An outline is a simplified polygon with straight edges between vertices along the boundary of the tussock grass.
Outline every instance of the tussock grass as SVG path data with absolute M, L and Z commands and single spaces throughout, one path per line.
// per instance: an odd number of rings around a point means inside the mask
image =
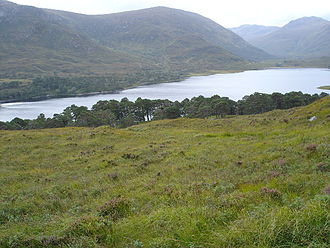
M 320 87 L 319 88 L 319 89 L 330 90 L 330 86 L 322 86 Z
M 147 247 L 158 248 L 176 247 L 330 247 L 330 176 L 329 172 L 330 160 L 330 98 L 326 97 L 308 106 L 284 111 L 275 111 L 259 115 L 238 117 L 218 120 L 184 119 L 157 121 L 123 129 L 113 129 L 108 127 L 90 128 L 71 128 L 25 131 L 0 131 L 0 140 L 0 247 Z M 314 122 L 308 121 L 311 116 L 318 117 Z

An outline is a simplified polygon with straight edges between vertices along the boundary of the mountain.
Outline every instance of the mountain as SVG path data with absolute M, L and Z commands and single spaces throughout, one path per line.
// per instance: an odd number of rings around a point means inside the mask
M 228 29 L 232 31 L 235 33 L 240 36 L 245 40 L 249 42 L 250 42 L 256 39 L 269 34 L 281 28 L 280 27 L 274 26 L 250 25 L 248 24 L 237 27 L 232 28 Z
M 54 13 L 64 18 L 71 26 L 98 41 L 104 45 L 146 56 L 166 56 L 166 49 L 174 43 L 182 40 L 189 39 L 196 37 L 200 44 L 203 43 L 204 45 L 220 47 L 235 55 L 249 60 L 253 60 L 269 58 L 270 56 L 264 52 L 252 46 L 235 34 L 209 19 L 197 14 L 181 10 L 164 7 L 156 7 L 152 8 L 107 15 L 91 16 L 80 15 L 67 12 L 49 10 Z
M 55 71 L 58 72 L 71 72 L 71 73 L 84 71 L 88 73 L 93 70 L 97 70 L 99 65 L 105 70 L 107 65 L 114 70 L 120 70 L 124 66 L 137 64 L 139 60 L 124 52 L 115 51 L 108 47 L 102 46 L 88 37 L 71 28 L 63 23 L 59 17 L 39 8 L 19 5 L 6 1 L 0 1 L 0 42 L 1 74 L 7 73 L 8 75 L 17 74 L 21 72 L 30 73 L 39 73 Z
M 4 0 L 0 0 L 0 70 L 1 77 L 24 74 L 52 73 L 87 74 L 104 74 L 114 72 L 128 72 L 144 70 L 176 70 L 192 72 L 223 69 L 233 67 L 240 67 L 248 62 L 246 60 L 259 60 L 271 57 L 261 50 L 252 46 L 235 34 L 207 18 L 193 13 L 162 7 L 105 15 L 85 15 L 68 12 L 43 9 L 15 4 Z
M 315 17 L 305 17 L 292 21 L 283 27 L 265 36 L 250 40 L 251 44 L 260 48 L 273 55 L 284 57 L 313 57 L 330 56 L 330 22 L 321 18 Z

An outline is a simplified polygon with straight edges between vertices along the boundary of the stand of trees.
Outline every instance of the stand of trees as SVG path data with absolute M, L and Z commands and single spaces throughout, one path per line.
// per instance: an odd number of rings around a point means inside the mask
M 31 120 L 24 120 L 19 118 L 15 118 L 8 122 L 0 122 L 0 129 L 10 130 L 31 129 L 54 128 L 73 126 L 86 127 L 95 127 L 104 125 L 108 125 L 121 128 L 131 126 L 136 124 L 153 120 L 169 119 L 173 119 L 181 117 L 192 118 L 206 118 L 211 116 L 215 116 L 219 118 L 229 115 L 236 115 L 257 114 L 277 109 L 285 109 L 307 105 L 329 94 L 324 93 L 311 95 L 300 92 L 291 92 L 286 94 L 276 93 L 270 94 L 256 93 L 243 97 L 243 99 L 236 102 L 226 97 L 221 97 L 217 95 L 208 98 L 201 96 L 190 99 L 186 99 L 181 102 L 177 101 L 173 102 L 168 100 L 152 100 L 139 98 L 134 102 L 124 98 L 120 101 L 113 100 L 97 102 L 90 110 L 86 107 L 73 105 L 67 108 L 60 114 L 56 114 L 51 118 L 46 118 L 44 114 L 40 114 L 37 119 Z
M 140 71 L 142 72 L 122 75 L 118 74 L 114 74 L 106 76 L 74 77 L 60 77 L 56 76 L 40 77 L 34 79 L 30 82 L 22 81 L 12 81 L 0 84 L 0 101 L 30 101 L 58 97 L 66 97 L 78 95 L 90 94 L 94 92 L 115 92 L 133 86 L 147 84 L 169 82 L 181 80 L 185 78 L 184 74 L 178 72 L 146 71 Z

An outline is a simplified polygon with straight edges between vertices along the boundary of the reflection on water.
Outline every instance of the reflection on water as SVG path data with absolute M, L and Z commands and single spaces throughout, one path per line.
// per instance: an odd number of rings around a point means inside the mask
M 240 73 L 222 74 L 213 75 L 209 76 L 193 77 L 180 82 L 158 84 L 140 87 L 123 91 L 118 94 L 110 94 L 80 97 L 52 99 L 43 101 L 14 103 L 2 104 L 0 111 L 0 120 L 5 121 L 10 120 L 16 117 L 32 119 L 37 117 L 40 113 L 44 113 L 48 117 L 52 117 L 54 113 L 61 113 L 64 108 L 73 104 L 80 106 L 85 106 L 90 107 L 100 100 L 108 100 L 112 99 L 119 100 L 125 97 L 131 100 L 135 100 L 139 97 L 153 99 L 158 99 L 181 100 L 201 95 L 208 97 L 215 95 L 225 96 L 235 100 L 241 99 L 243 96 L 251 94 L 255 92 L 269 93 L 278 92 L 284 93 L 292 91 L 301 91 L 305 93 L 320 93 L 323 91 L 316 88 L 323 85 L 330 85 L 330 70 L 326 69 L 268 69 L 270 70 L 248 71 Z

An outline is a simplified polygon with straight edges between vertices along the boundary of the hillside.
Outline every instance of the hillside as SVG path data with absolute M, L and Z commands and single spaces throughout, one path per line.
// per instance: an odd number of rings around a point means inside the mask
M 235 33 L 241 37 L 245 40 L 249 42 L 254 41 L 254 40 L 267 35 L 281 28 L 276 26 L 271 26 L 253 25 L 246 24 L 238 27 L 228 29 Z
M 168 8 L 161 7 L 106 15 L 92 16 L 52 10 L 43 9 L 15 4 L 4 0 L 0 0 L 0 67 L 0 77 L 4 78 L 9 77 L 32 77 L 36 75 L 64 74 L 71 75 L 105 75 L 111 73 L 121 73 L 156 70 L 172 70 L 188 72 L 203 72 L 211 70 L 221 70 L 231 68 L 242 68 L 247 65 L 247 60 L 257 60 L 269 58 L 268 54 L 252 46 L 235 34 L 212 21 L 197 14 Z
M 221 119 L 184 119 L 157 121 L 124 129 L 114 129 L 107 127 L 50 129 L 34 131 L 0 131 L 0 181 L 1 185 L 0 216 L 0 247 L 194 247 L 329 247 L 330 197 L 330 149 L 329 145 L 330 111 L 330 98 L 326 97 L 308 106 L 258 115 Z M 312 122 L 308 120 L 312 115 L 318 118 Z
M 224 49 L 233 54 L 242 58 L 250 60 L 254 60 L 270 58 L 268 54 L 252 46 L 230 31 L 209 19 L 197 14 L 181 10 L 162 7 L 156 7 L 147 9 L 126 12 L 107 15 L 89 16 L 79 15 L 67 12 L 59 11 L 49 11 L 64 18 L 71 26 L 98 41 L 104 45 L 131 52 L 153 58 L 161 56 L 167 58 L 166 49 L 174 43 L 184 41 L 188 36 L 190 40 L 196 38 L 200 46 L 215 46 Z M 179 49 L 175 52 L 181 53 Z
M 130 55 L 124 52 L 119 52 L 107 47 L 102 46 L 98 44 L 90 38 L 63 24 L 59 18 L 55 15 L 47 13 L 45 10 L 33 7 L 20 5 L 1 0 L 0 3 L 0 64 L 0 77 L 18 77 L 26 75 L 37 75 L 57 73 L 79 73 L 87 75 L 97 73 L 105 74 L 109 71 L 126 71 L 138 66 L 141 60 Z
M 330 22 L 321 18 L 315 17 L 305 17 L 292 21 L 280 29 L 265 36 L 250 40 L 251 44 L 262 49 L 271 54 L 282 57 L 313 57 L 330 56 Z

